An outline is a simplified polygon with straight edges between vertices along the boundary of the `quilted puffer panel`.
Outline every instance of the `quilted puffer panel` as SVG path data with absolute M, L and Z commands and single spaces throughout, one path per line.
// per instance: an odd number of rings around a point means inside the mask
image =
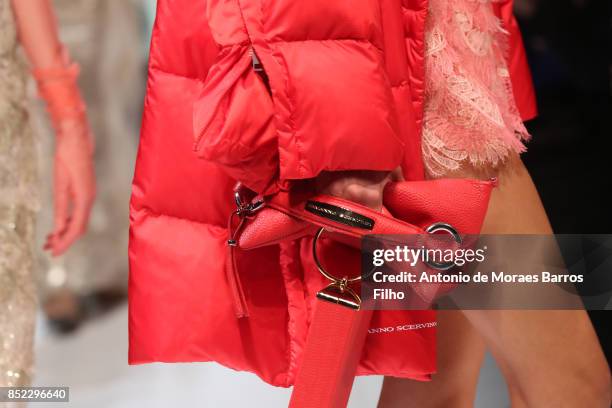
M 403 148 L 394 102 L 380 50 L 366 42 L 350 40 L 275 43 L 272 50 L 285 68 L 286 80 L 286 94 L 291 107 L 290 120 L 290 132 L 280 135 L 279 142 L 281 178 L 311 178 L 323 170 L 369 169 L 376 170 L 391 170 L 400 164 Z M 306 58 L 310 54 L 317 58 Z
M 201 156 L 222 166 L 231 175 L 257 191 L 268 191 L 265 186 L 270 174 L 280 180 L 316 177 L 322 170 L 348 170 L 353 169 L 392 170 L 402 162 L 405 135 L 399 128 L 391 87 L 405 82 L 405 64 L 388 64 L 395 61 L 405 61 L 405 53 L 402 47 L 400 3 L 395 0 L 355 2 L 344 1 L 332 2 L 279 1 L 271 2 L 261 0 L 211 1 L 207 7 L 212 36 L 223 49 L 221 56 L 227 47 L 245 47 L 242 56 L 248 50 L 272 97 L 271 121 L 267 120 L 268 110 L 257 81 L 247 81 L 248 73 L 243 73 L 240 81 L 232 79 L 240 67 L 230 68 L 225 77 L 215 74 L 224 70 L 228 58 L 217 58 L 204 83 L 203 103 L 198 103 L 194 112 L 195 135 Z M 383 21 L 395 28 L 389 42 L 383 36 Z M 279 156 L 270 151 L 275 141 Z M 386 58 L 386 46 L 395 58 Z M 242 63 L 240 58 L 235 58 L 235 66 Z M 394 66 L 393 75 L 386 69 Z M 278 162 L 278 171 L 271 166 Z M 215 94 L 227 96 L 214 99 Z M 253 169 L 250 175 L 244 169 Z
M 219 361 L 230 368 L 255 372 L 266 381 L 278 385 L 287 386 L 289 335 L 287 327 L 287 302 L 278 259 L 278 247 L 269 247 L 250 251 L 246 259 L 242 253 L 238 258 L 243 284 L 247 287 L 250 315 L 249 319 L 236 319 L 225 274 L 219 272 L 225 270 L 227 258 L 221 255 L 226 252 L 227 233 L 224 229 L 173 217 L 152 213 L 146 210 L 132 211 L 132 225 L 130 249 L 130 291 L 129 295 L 130 323 L 129 362 L 135 364 L 156 361 L 166 362 Z
M 157 14 L 156 25 L 151 40 L 149 66 L 174 74 L 187 77 L 204 79 L 212 62 L 216 57 L 219 47 L 214 41 L 206 17 L 206 1 L 164 0 L 157 2 Z
M 424 90 L 424 84 L 425 72 L 424 68 L 425 58 L 425 49 L 424 40 L 425 26 L 427 14 L 427 0 L 403 0 L 402 5 L 404 20 L 405 39 L 408 61 L 408 81 L 410 84 L 413 104 L 417 128 L 420 129 L 423 114 Z M 420 131 L 418 136 L 420 139 Z
M 399 121 L 405 142 L 404 156 L 402 164 L 403 175 L 408 180 L 420 180 L 424 178 L 424 167 L 421 159 L 422 155 L 421 146 L 420 129 L 416 124 L 416 117 L 414 105 L 412 101 L 412 92 L 408 82 L 392 88 L 393 95 L 397 109 Z
M 149 90 L 146 97 L 142 131 L 136 170 L 133 182 L 132 205 L 136 208 L 146 207 L 157 213 L 180 217 L 226 227 L 228 217 L 233 205 L 231 188 L 235 182 L 216 166 L 209 162 L 199 160 L 193 152 L 192 105 L 202 86 L 202 81 L 151 69 L 149 76 Z
M 370 42 L 378 48 L 383 49 L 383 30 L 381 18 L 381 5 L 379 0 L 363 0 L 359 1 L 349 0 L 261 0 L 261 19 L 266 38 L 268 42 L 289 41 L 326 41 L 338 39 L 351 39 Z

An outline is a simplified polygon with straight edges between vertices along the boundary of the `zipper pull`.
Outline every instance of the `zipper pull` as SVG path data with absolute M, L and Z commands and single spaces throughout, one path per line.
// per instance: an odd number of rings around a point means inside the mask
M 250 48 L 250 53 L 252 61 L 252 67 L 255 72 L 263 72 L 263 67 L 258 57 L 257 56 L 253 47 Z
M 265 86 L 268 93 L 272 96 L 272 92 L 270 86 L 268 77 L 261 62 L 255 52 L 254 47 L 251 46 L 249 50 L 250 55 L 252 60 L 252 68 L 255 73 L 260 76 Z

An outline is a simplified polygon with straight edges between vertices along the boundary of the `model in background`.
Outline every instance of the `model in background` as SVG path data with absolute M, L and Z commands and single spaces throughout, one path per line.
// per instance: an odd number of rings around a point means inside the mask
M 52 259 L 41 259 L 41 276 L 42 302 L 46 313 L 55 328 L 65 331 L 73 329 L 87 316 L 125 298 L 127 287 L 127 268 L 128 206 L 130 181 L 137 144 L 144 87 L 145 59 L 141 0 L 53 0 L 54 8 L 57 15 L 60 37 L 73 58 L 81 67 L 82 73 L 79 82 L 87 107 L 91 126 L 96 136 L 95 168 L 98 179 L 98 192 L 87 237 L 79 241 L 72 250 L 63 257 Z M 47 124 L 44 107 L 36 106 L 34 110 L 34 128 L 37 134 L 46 135 L 52 131 Z M 52 221 L 52 208 L 43 207 L 40 214 L 40 235 Z M 52 146 L 48 137 L 42 139 L 43 167 L 47 167 Z M 51 196 L 51 188 L 45 188 L 41 195 L 46 198 Z M 42 173 L 43 185 L 49 186 L 47 175 Z
M 46 102 L 56 137 L 54 157 L 54 226 L 44 245 L 54 256 L 64 253 L 86 230 L 95 189 L 92 161 L 93 143 L 82 101 L 75 83 L 79 67 L 72 63 L 59 41 L 51 5 L 45 0 L 0 0 L 0 386 L 13 386 L 30 384 L 33 358 L 32 343 L 36 304 L 35 286 L 33 275 L 33 253 L 32 242 L 34 234 L 36 211 L 39 206 L 36 151 L 36 142 L 29 127 L 26 106 L 26 85 L 27 69 L 18 52 L 20 42 L 26 52 L 32 72 L 37 79 L 39 94 Z

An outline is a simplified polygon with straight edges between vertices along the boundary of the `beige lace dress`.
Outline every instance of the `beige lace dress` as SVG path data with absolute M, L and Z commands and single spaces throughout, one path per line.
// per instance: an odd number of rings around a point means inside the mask
M 32 244 L 38 200 L 36 145 L 29 127 L 26 106 L 26 68 L 19 56 L 15 25 L 9 0 L 0 0 L 0 386 L 11 386 L 26 385 L 30 383 L 33 355 L 33 337 L 36 305 L 35 284 L 33 277 L 33 251 Z

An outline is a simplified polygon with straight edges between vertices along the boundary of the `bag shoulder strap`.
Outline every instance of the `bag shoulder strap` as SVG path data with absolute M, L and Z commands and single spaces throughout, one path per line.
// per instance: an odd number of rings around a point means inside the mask
M 373 311 L 369 310 L 356 310 L 336 304 L 319 300 L 316 305 L 300 367 L 296 379 L 289 406 L 291 408 L 337 408 L 346 407 L 362 352 Z

